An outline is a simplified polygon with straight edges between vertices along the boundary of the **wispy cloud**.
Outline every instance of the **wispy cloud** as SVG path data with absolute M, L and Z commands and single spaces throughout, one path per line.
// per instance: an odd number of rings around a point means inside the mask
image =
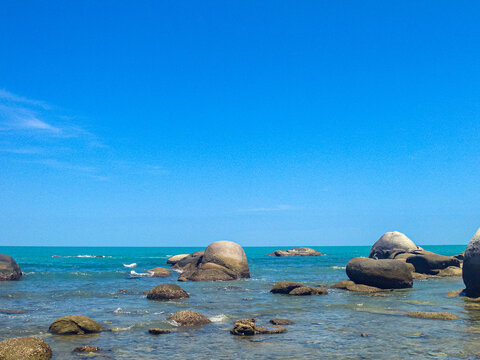
M 256 208 L 244 209 L 241 211 L 246 212 L 258 213 L 267 212 L 273 212 L 284 211 L 293 210 L 296 208 L 293 206 L 284 204 L 280 204 L 272 207 L 260 207 Z

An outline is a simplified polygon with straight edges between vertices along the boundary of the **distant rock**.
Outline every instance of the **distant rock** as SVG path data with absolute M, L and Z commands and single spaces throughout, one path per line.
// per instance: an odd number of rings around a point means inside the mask
M 470 241 L 464 253 L 463 272 L 462 274 L 463 280 L 466 286 L 465 292 L 468 297 L 479 297 L 480 295 L 480 229 L 478 229 L 474 236 Z
M 156 267 L 158 268 L 155 268 L 148 270 L 149 271 L 147 272 L 152 274 L 152 277 L 166 277 L 170 276 L 171 273 L 169 269 L 167 269 L 160 267 Z
M 0 360 L 49 360 L 52 356 L 52 351 L 47 342 L 39 338 L 33 337 L 16 337 L 0 342 Z
M 277 250 L 270 254 L 265 255 L 268 256 L 285 257 L 300 256 L 319 256 L 323 255 L 322 253 L 318 251 L 311 248 L 301 247 L 297 247 L 299 248 L 295 248 L 288 250 Z
M 197 312 L 189 310 L 185 310 L 173 314 L 168 318 L 174 321 L 181 326 L 198 326 L 205 325 L 211 322 L 208 318 L 202 315 Z
M 347 264 L 346 269 L 347 276 L 355 283 L 385 289 L 410 288 L 413 284 L 413 280 L 412 275 L 407 265 L 401 261 L 388 259 L 376 260 L 365 258 L 364 259 L 354 258 Z
M 316 295 L 327 295 L 328 291 L 324 288 L 314 287 L 305 286 L 299 283 L 286 281 L 276 282 L 270 292 L 276 294 L 284 294 L 297 296 Z
M 206 249 L 203 255 L 186 257 L 179 261 L 174 267 L 180 267 L 183 271 L 177 280 L 182 281 L 230 281 L 250 277 L 248 261 L 243 248 L 239 245 L 230 241 L 218 241 L 209 245 Z M 184 267 L 184 261 L 188 261 Z
M 0 254 L 0 281 L 13 281 L 20 280 L 22 276 L 22 271 L 16 262 L 13 258 L 9 256 L 4 254 Z
M 162 284 L 157 286 L 150 290 L 147 294 L 147 299 L 152 300 L 177 300 L 182 299 L 189 298 L 189 294 L 177 285 L 175 284 Z
M 411 240 L 404 234 L 397 231 L 388 232 L 381 236 L 375 243 L 372 247 L 369 256 L 370 258 L 381 259 L 387 259 L 396 253 L 401 252 L 412 252 L 416 250 L 420 250 L 423 249 L 419 247 Z
M 62 335 L 79 335 L 102 332 L 102 328 L 100 324 L 88 317 L 81 315 L 72 315 L 70 316 L 62 317 L 57 319 L 50 325 L 49 330 L 52 333 Z
M 444 320 L 454 320 L 459 319 L 459 316 L 451 313 L 445 312 L 410 312 L 405 314 L 410 317 L 429 319 Z
M 167 260 L 167 264 L 174 265 L 181 260 L 186 257 L 190 255 L 188 254 L 178 254 L 180 255 L 175 255 L 171 257 Z

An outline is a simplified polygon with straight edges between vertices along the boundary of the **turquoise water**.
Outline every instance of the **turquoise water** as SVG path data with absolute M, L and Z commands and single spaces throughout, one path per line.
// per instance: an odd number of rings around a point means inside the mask
M 161 283 L 177 283 L 178 273 L 173 272 L 169 278 L 130 277 L 131 270 L 141 273 L 148 269 L 160 266 L 167 267 L 166 260 L 171 255 L 196 251 L 201 248 L 109 248 L 39 247 L 0 247 L 0 252 L 13 256 L 26 274 L 20 282 L 0 282 L 0 309 L 27 310 L 22 314 L 0 314 L 0 341 L 10 337 L 35 335 L 44 338 L 52 347 L 55 359 L 75 359 L 80 357 L 72 353 L 73 348 L 83 345 L 97 346 L 103 349 L 97 358 L 110 359 L 152 359 L 164 356 L 193 359 L 280 359 L 303 358 L 346 359 L 396 359 L 415 358 L 438 359 L 473 359 L 480 356 L 480 309 L 471 306 L 461 297 L 447 298 L 444 292 L 464 287 L 461 278 L 432 278 L 415 282 L 413 289 L 395 291 L 381 297 L 330 289 L 328 296 L 296 297 L 274 295 L 268 292 L 276 281 L 291 280 L 313 285 L 328 284 L 347 279 L 344 267 L 351 257 L 368 255 L 370 247 L 315 247 L 326 256 L 303 258 L 276 258 L 263 256 L 279 248 L 262 247 L 246 248 L 252 278 L 233 282 L 178 282 L 192 297 L 183 301 L 157 302 L 147 300 L 143 292 Z M 48 326 L 55 318 L 73 314 L 84 314 L 101 323 L 106 331 L 91 336 L 53 336 L 48 333 Z M 270 318 L 281 317 L 295 321 L 284 334 L 260 335 L 250 338 L 235 337 L 228 333 L 235 319 L 255 316 L 260 324 L 267 324 Z M 147 331 L 152 327 L 175 328 L 166 319 L 171 313 L 186 309 L 195 310 L 209 317 L 214 322 L 202 328 L 175 329 L 174 333 L 152 337 Z M 415 319 L 402 315 L 410 311 L 445 311 L 460 315 L 460 320 L 450 321 Z M 448 255 L 459 254 L 466 246 L 424 246 L 425 249 Z M 138 263 L 134 269 L 125 268 L 123 264 Z

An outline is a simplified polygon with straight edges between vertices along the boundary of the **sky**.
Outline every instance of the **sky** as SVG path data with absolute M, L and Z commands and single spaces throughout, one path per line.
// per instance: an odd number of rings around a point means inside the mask
M 386 231 L 400 230 L 418 244 L 467 244 L 480 224 L 480 52 L 479 1 L 247 1 L 143 1 L 33 1 L 1 0 L 0 5 L 0 246 L 205 246 L 216 240 L 232 240 L 244 246 L 284 246 L 371 245 Z

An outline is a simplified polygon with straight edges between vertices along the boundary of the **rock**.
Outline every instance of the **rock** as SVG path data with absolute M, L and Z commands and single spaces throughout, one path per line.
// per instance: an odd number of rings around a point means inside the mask
M 169 269 L 167 269 L 160 267 L 156 267 L 158 268 L 151 269 L 147 271 L 152 274 L 152 277 L 166 277 L 170 276 L 170 272 L 171 273 Z
M 266 327 L 262 326 L 257 326 L 255 323 L 255 319 L 243 319 L 235 321 L 234 326 L 230 331 L 231 335 L 244 336 L 251 336 L 259 334 L 275 334 L 287 332 L 285 328 L 281 326 L 275 325 L 270 330 Z
M 445 312 L 410 312 L 405 315 L 411 317 L 428 319 L 449 320 L 455 320 L 460 318 L 456 315 L 451 313 Z
M 361 284 L 376 287 L 383 289 L 410 288 L 413 284 L 413 280 L 412 275 L 407 265 L 401 261 L 388 259 L 376 260 L 367 259 L 363 260 L 354 259 L 347 264 L 346 271 L 348 277 L 357 284 Z
M 173 269 L 183 269 L 190 265 L 198 266 L 196 265 L 201 261 L 205 251 L 198 251 L 188 255 L 177 261 L 173 267 Z
M 207 324 L 211 322 L 208 318 L 194 311 L 189 310 L 185 310 L 172 314 L 168 319 L 173 320 L 181 326 L 199 326 Z
M 368 337 L 368 334 L 366 333 L 361 333 L 361 337 Z
M 0 313 L 5 314 L 22 314 L 26 312 L 26 310 L 14 310 L 4 309 L 0 309 Z
M 383 291 L 385 290 L 375 287 L 361 284 L 357 284 L 353 283 L 346 286 L 346 290 L 357 292 L 367 292 L 371 293 Z
M 147 294 L 147 299 L 152 300 L 177 300 L 182 299 L 189 298 L 189 294 L 177 285 L 173 284 L 162 284 L 157 286 L 150 290 Z
M 316 288 L 304 286 L 301 286 L 294 289 L 290 292 L 289 291 L 288 295 L 300 296 L 313 295 L 327 295 L 328 293 L 329 292 L 325 289 L 321 288 Z
M 457 289 L 459 290 L 454 290 L 448 291 L 446 292 L 446 296 L 451 298 L 456 297 L 458 297 L 463 291 L 464 293 L 464 289 Z
M 64 335 L 77 335 L 93 333 L 97 333 L 103 330 L 100 324 L 88 317 L 81 315 L 72 315 L 70 316 L 62 317 L 54 321 L 49 327 L 49 331 L 55 334 Z
M 429 278 L 429 276 L 428 275 L 414 272 L 412 272 L 412 278 L 415 280 L 424 280 Z
M 340 281 L 331 286 L 330 288 L 335 289 L 347 289 L 347 286 L 351 285 L 355 285 L 355 283 L 353 281 L 349 280 L 342 280 L 344 281 Z
M 301 247 L 297 247 L 299 248 L 295 248 L 288 250 L 278 250 L 270 254 L 266 255 L 267 256 L 285 257 L 298 256 L 319 256 L 323 255 L 322 253 L 318 251 L 311 248 Z
M 458 267 L 460 266 L 460 260 L 452 256 L 445 256 L 437 254 L 427 251 L 422 251 L 421 253 L 413 256 L 408 257 L 406 260 L 407 263 L 411 263 L 415 268 L 415 272 L 434 275 L 438 274 L 439 270 L 444 269 L 451 266 Z
M 155 335 L 167 334 L 172 332 L 173 331 L 169 329 L 151 328 L 148 331 L 150 334 Z
M 196 261 L 190 263 L 182 268 L 183 272 L 178 279 L 180 281 L 227 281 L 250 277 L 248 262 L 243 248 L 239 245 L 230 241 L 218 241 L 209 245 L 206 249 L 203 255 L 199 257 Z M 176 266 L 188 258 L 184 258 L 175 265 Z
M 276 283 L 270 291 L 272 293 L 288 294 L 289 293 L 296 288 L 300 287 L 303 285 L 302 284 L 295 282 L 285 281 L 281 281 Z
M 0 342 L 0 360 L 49 360 L 52 356 L 52 351 L 48 343 L 41 339 L 33 337 L 16 337 Z
M 274 325 L 287 325 L 294 324 L 294 322 L 290 320 L 286 319 L 278 318 L 273 318 L 275 319 L 271 319 L 269 322 Z
M 188 254 L 178 254 L 180 255 L 175 255 L 171 257 L 167 260 L 167 264 L 174 265 L 181 260 L 186 257 L 190 255 Z
M 465 292 L 467 296 L 475 298 L 480 296 L 480 230 L 479 228 L 469 243 L 465 251 L 464 255 L 463 270 L 462 274 L 463 280 L 466 286 Z
M 20 268 L 16 262 L 13 258 L 9 256 L 4 254 L 0 254 L 0 281 L 13 281 L 20 280 L 22 276 L 22 272 Z
M 89 353 L 97 352 L 101 350 L 99 347 L 89 346 L 84 345 L 84 346 L 77 347 L 73 349 L 73 352 L 77 352 L 84 353 L 84 352 Z
M 416 244 L 405 235 L 397 231 L 388 232 L 378 239 L 372 247 L 369 256 L 370 258 L 381 259 L 388 259 L 394 254 L 401 252 L 412 252 L 416 250 L 422 250 Z
M 436 275 L 436 276 L 445 277 L 453 276 L 460 277 L 462 276 L 462 269 L 459 267 L 451 266 L 449 267 L 448 267 L 439 271 Z
M 465 251 L 457 255 L 452 256 L 454 257 L 461 261 L 462 263 L 464 259 L 464 257 Z

